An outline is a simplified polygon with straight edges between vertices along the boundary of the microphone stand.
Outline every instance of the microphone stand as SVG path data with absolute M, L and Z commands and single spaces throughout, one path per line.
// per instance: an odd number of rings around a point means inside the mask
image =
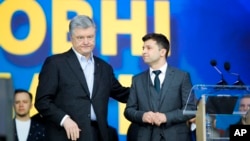
M 216 85 L 227 85 L 228 83 L 223 79 L 219 81 Z

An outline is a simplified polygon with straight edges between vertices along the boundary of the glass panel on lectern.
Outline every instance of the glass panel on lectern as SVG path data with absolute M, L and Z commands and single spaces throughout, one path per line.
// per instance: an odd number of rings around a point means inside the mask
M 196 119 L 197 129 L 202 130 L 200 134 L 204 134 L 201 140 L 210 141 L 229 141 L 229 129 L 230 125 L 236 124 L 240 124 L 242 118 L 246 113 L 249 108 L 250 104 L 250 86 L 246 86 L 224 85 L 194 85 L 190 92 L 189 97 L 184 110 L 183 113 L 187 115 L 196 115 Z M 240 105 L 242 98 L 249 98 L 248 101 L 244 101 L 248 107 L 243 107 L 245 105 Z M 195 101 L 197 109 L 193 109 L 189 108 L 189 104 Z

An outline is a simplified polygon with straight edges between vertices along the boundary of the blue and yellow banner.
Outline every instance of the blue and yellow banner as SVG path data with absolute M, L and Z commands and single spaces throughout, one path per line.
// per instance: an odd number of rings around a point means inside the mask
M 168 60 L 169 64 L 190 72 L 193 84 L 216 84 L 220 79 L 220 75 L 210 66 L 210 60 L 214 59 L 218 61 L 218 66 L 221 70 L 229 84 L 233 84 L 238 78 L 225 71 L 223 66 L 224 62 L 231 62 L 231 72 L 238 73 L 245 84 L 250 84 L 249 70 L 250 52 L 250 6 L 247 0 L 234 1 L 220 0 L 205 0 L 201 1 L 183 0 L 174 1 L 166 0 L 0 0 L 0 74 L 10 76 L 13 81 L 14 88 L 23 88 L 30 91 L 35 95 L 40 70 L 45 58 L 51 55 L 63 52 L 71 48 L 68 33 L 68 26 L 70 19 L 76 15 L 85 14 L 93 18 L 97 26 L 97 35 L 96 46 L 94 54 L 104 59 L 114 67 L 115 74 L 121 83 L 125 86 L 130 86 L 132 76 L 148 68 L 141 58 L 142 48 L 142 36 L 150 32 L 156 32 L 165 34 L 171 42 L 171 52 Z M 127 129 L 130 123 L 123 117 L 123 112 L 125 105 L 116 102 L 111 98 L 109 106 L 109 124 L 118 129 L 119 136 L 120 140 L 125 140 Z M 32 108 L 32 114 L 38 112 Z

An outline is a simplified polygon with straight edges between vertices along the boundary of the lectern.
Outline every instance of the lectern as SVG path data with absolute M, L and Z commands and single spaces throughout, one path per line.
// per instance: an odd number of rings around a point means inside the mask
M 197 110 L 192 110 L 185 108 L 183 112 L 185 114 L 191 114 L 196 115 L 196 135 L 197 141 L 229 141 L 229 126 L 237 123 L 240 119 L 242 115 L 247 114 L 239 111 L 239 102 L 242 97 L 250 94 L 250 86 L 246 86 L 224 85 L 194 85 L 190 92 L 189 97 L 195 96 L 196 100 Z

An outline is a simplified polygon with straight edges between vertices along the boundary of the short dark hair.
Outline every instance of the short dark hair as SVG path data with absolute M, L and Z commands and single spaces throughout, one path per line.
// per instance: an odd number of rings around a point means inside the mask
M 29 95 L 31 102 L 33 98 L 33 97 L 31 93 L 28 91 L 24 89 L 16 89 L 14 92 L 14 96 L 19 93 L 27 93 Z
M 250 98 L 250 94 L 246 94 L 242 96 L 241 99 L 248 98 Z
M 164 49 L 166 49 L 166 58 L 170 49 L 170 45 L 169 41 L 165 35 L 158 33 L 149 33 L 147 34 L 146 35 L 142 37 L 142 39 L 144 42 L 150 39 L 155 40 L 159 46 L 163 48 Z

